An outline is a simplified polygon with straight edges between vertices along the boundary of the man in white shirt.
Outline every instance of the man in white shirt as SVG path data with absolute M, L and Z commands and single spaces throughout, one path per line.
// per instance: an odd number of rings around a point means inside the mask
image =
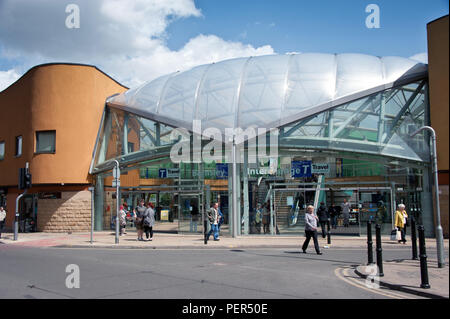
M 208 211 L 208 218 L 211 225 L 211 229 L 207 235 L 207 239 L 208 241 L 210 236 L 213 232 L 214 240 L 215 241 L 219 241 L 219 234 L 218 225 L 220 221 L 220 216 L 218 210 L 218 203 L 215 203 L 212 208 Z

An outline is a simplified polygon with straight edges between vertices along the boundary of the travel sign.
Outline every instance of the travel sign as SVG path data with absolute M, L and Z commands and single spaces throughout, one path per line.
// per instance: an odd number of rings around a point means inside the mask
M 306 161 L 292 161 L 291 164 L 291 176 L 295 178 L 304 177 L 311 177 L 313 173 L 314 174 L 324 174 L 329 173 L 330 169 L 329 164 L 327 163 L 311 163 L 313 162 L 308 160 Z

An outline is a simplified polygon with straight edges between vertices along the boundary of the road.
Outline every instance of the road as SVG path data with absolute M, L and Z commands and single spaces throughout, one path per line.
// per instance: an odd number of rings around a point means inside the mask
M 300 249 L 189 249 L 78 249 L 21 247 L 9 245 L 0 247 L 0 298 L 38 299 L 55 298 L 81 298 L 96 299 L 100 298 L 135 299 L 147 298 L 152 299 L 199 299 L 222 299 L 226 298 L 241 299 L 301 299 L 306 298 L 381 299 L 390 297 L 354 285 L 338 276 L 336 270 L 365 263 L 367 258 L 363 249 L 323 249 L 323 255 L 315 255 L 312 250 L 307 254 L 300 253 Z M 66 288 L 66 279 L 70 274 L 65 271 L 68 264 L 78 265 L 80 273 L 80 288 Z M 384 250 L 384 260 L 410 258 L 410 251 L 404 249 Z

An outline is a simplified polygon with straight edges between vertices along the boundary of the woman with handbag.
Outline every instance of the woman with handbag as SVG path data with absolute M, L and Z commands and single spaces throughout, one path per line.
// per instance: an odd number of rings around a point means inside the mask
M 403 204 L 398 204 L 398 209 L 395 214 L 395 226 L 401 233 L 401 239 L 398 240 L 398 243 L 403 242 L 403 244 L 406 244 L 406 228 L 407 220 L 408 216 L 406 211 L 405 210 L 405 205 Z

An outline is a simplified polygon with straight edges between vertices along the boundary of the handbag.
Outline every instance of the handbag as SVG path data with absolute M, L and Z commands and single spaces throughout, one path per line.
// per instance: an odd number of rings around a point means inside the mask
M 396 240 L 401 240 L 402 239 L 401 236 L 401 231 L 397 230 L 396 233 Z
M 397 229 L 393 229 L 391 232 L 390 240 L 394 241 L 397 240 Z

